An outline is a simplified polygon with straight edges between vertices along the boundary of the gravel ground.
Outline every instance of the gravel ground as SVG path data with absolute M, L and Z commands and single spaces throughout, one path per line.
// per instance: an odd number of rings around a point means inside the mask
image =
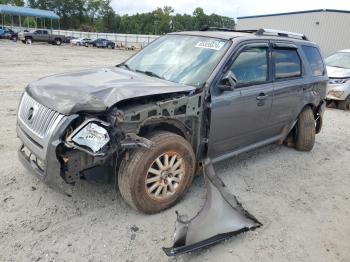
M 20 96 L 26 84 L 40 77 L 51 74 L 94 67 L 114 65 L 133 54 L 127 51 L 104 50 L 81 47 L 57 46 L 35 44 L 31 46 L 0 40 L 0 156 L 0 261 L 225 261 L 326 261 L 350 261 L 350 158 L 350 113 L 329 108 L 325 114 L 324 129 L 317 137 L 316 145 L 311 153 L 302 153 L 283 146 L 271 145 L 221 163 L 215 166 L 217 173 L 227 185 L 227 189 L 238 196 L 244 206 L 265 225 L 253 232 L 247 232 L 208 249 L 175 258 L 167 258 L 161 250 L 161 246 L 171 246 L 175 219 L 175 209 L 192 217 L 205 201 L 205 188 L 202 176 L 196 178 L 189 192 L 177 206 L 157 215 L 143 215 L 129 208 L 111 186 L 83 181 L 73 188 L 71 197 L 53 191 L 22 167 L 16 157 L 16 152 L 19 142 L 15 132 L 16 110 Z

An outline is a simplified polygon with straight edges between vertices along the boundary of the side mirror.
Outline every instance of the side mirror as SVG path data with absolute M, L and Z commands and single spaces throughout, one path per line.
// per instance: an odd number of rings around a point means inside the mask
M 237 84 L 237 80 L 234 74 L 230 69 L 224 76 L 221 80 L 218 86 L 218 87 L 222 92 L 227 91 L 233 91 Z

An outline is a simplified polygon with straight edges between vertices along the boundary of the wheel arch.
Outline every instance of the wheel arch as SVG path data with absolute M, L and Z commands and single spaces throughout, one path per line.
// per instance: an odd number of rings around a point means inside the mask
M 323 103 L 325 106 L 325 101 L 321 101 L 317 106 L 315 103 L 306 103 L 303 107 L 299 113 L 298 117 L 299 119 L 299 115 L 306 109 L 304 108 L 310 107 L 313 113 L 314 118 L 316 121 L 316 134 L 320 133 L 321 130 L 323 125 L 323 116 L 322 109 Z
M 139 132 L 137 133 L 141 136 L 145 136 L 156 131 L 166 131 L 180 135 L 188 141 L 191 142 L 191 138 L 189 129 L 180 121 L 175 119 L 151 119 L 146 122 L 139 128 Z
M 317 113 L 317 109 L 318 107 L 313 103 L 308 103 L 306 104 L 305 104 L 299 113 L 299 116 L 303 110 L 304 111 L 307 107 L 310 107 L 313 112 L 315 118 Z
M 310 107 L 313 112 L 315 119 L 317 118 L 320 111 L 321 111 L 322 107 L 326 102 L 323 100 L 319 101 L 311 101 L 305 102 L 298 115 L 299 116 L 302 111 L 307 107 Z

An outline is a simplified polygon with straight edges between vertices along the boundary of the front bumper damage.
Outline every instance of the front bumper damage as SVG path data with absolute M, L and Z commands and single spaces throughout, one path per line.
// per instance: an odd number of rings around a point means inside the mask
M 77 114 L 64 118 L 60 121 L 55 130 L 51 132 L 49 138 L 44 146 L 38 142 L 28 128 L 19 120 L 17 124 L 17 133 L 22 143 L 21 144 L 18 151 L 18 158 L 24 167 L 39 178 L 45 183 L 56 190 L 64 193 L 66 188 L 66 183 L 61 176 L 61 165 L 56 156 L 57 147 L 62 143 L 61 138 L 63 136 L 64 132 L 73 120 L 77 118 Z M 40 167 L 38 164 L 39 159 L 44 164 L 44 168 Z
M 212 164 L 211 160 L 207 159 L 204 163 L 204 174 L 207 187 L 207 194 L 206 201 L 203 207 L 195 217 L 185 222 L 182 216 L 177 213 L 177 218 L 174 237 L 174 243 L 172 247 L 163 249 L 167 256 L 173 256 L 197 250 L 214 245 L 231 237 L 240 233 L 250 230 L 254 230 L 262 225 L 256 218 L 243 208 L 235 196 L 225 191 L 225 186 L 222 180 L 216 174 Z
M 335 100 L 339 101 L 346 100 L 346 99 L 350 93 L 350 85 L 349 83 L 341 84 L 333 84 L 329 83 L 327 87 L 327 93 L 326 100 Z
M 20 161 L 26 169 L 37 176 L 45 183 L 57 191 L 62 192 L 66 191 L 68 184 L 74 184 L 82 176 L 104 181 L 109 182 L 111 178 L 110 176 L 115 168 L 108 159 L 113 156 L 116 151 L 123 149 L 143 147 L 149 147 L 152 145 L 150 141 L 134 134 L 124 134 L 122 140 L 117 128 L 113 128 L 107 123 L 95 118 L 88 118 L 69 135 L 71 136 L 66 137 L 67 131 L 72 124 L 80 116 L 76 115 L 66 117 L 63 117 L 46 138 L 42 139 L 37 138 L 33 132 L 20 119 L 17 123 L 17 133 L 22 143 L 18 151 L 18 156 Z M 110 142 L 101 151 L 95 152 L 72 141 L 73 135 L 80 131 L 87 123 L 95 123 L 102 126 L 106 126 L 112 138 Z M 37 163 L 41 162 L 42 166 Z

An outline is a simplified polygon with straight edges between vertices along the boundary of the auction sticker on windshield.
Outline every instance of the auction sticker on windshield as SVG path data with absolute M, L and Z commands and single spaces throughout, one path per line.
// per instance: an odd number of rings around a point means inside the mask
M 201 41 L 197 43 L 195 47 L 202 48 L 204 48 L 216 50 L 220 50 L 225 44 L 225 42 L 224 41 L 216 40 L 210 40 L 206 41 Z

